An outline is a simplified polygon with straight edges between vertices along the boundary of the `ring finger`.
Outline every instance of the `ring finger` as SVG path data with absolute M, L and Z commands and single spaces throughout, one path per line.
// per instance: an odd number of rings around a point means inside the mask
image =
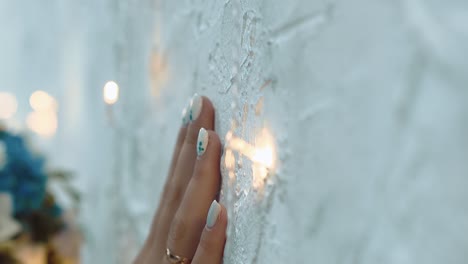
M 196 163 L 194 173 L 188 185 L 183 199 L 173 219 L 167 243 L 168 247 L 174 255 L 183 256 L 190 259 L 194 256 L 200 240 L 201 234 L 205 226 L 207 214 L 211 204 L 218 194 L 220 186 L 220 173 L 219 164 L 221 152 L 221 144 L 219 138 L 215 132 L 206 130 L 201 127 L 198 137 L 198 142 L 196 148 L 198 157 Z

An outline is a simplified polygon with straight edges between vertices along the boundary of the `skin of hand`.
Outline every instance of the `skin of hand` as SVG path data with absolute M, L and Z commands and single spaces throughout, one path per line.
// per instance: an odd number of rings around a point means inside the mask
M 211 264 L 221 264 L 222 260 L 226 238 L 227 216 L 225 207 L 216 202 L 220 190 L 221 178 L 220 174 L 221 142 L 214 130 L 215 111 L 213 105 L 209 99 L 195 94 L 189 105 L 183 112 L 183 124 L 179 131 L 176 144 L 167 178 L 157 211 L 153 219 L 149 235 L 141 251 L 135 260 L 134 264 L 174 263 Z M 167 248 L 172 255 L 179 256 L 189 261 L 185 262 L 171 261 L 167 255 Z

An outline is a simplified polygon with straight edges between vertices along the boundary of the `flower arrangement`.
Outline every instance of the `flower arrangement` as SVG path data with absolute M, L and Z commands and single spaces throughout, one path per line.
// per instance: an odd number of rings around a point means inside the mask
M 48 250 L 47 255 L 53 256 L 54 261 L 49 258 L 48 263 L 61 263 L 51 243 L 52 237 L 65 228 L 66 224 L 63 217 L 63 209 L 56 201 L 52 192 L 47 189 L 48 182 L 53 181 L 59 182 L 75 203 L 79 202 L 79 194 L 69 183 L 72 177 L 70 172 L 57 170 L 46 172 L 45 167 L 45 158 L 32 152 L 26 143 L 24 137 L 12 134 L 0 128 L 0 260 L 14 259 L 11 254 L 12 241 L 24 240 L 25 235 L 30 242 L 44 244 Z M 4 263 L 17 263 L 13 261 Z

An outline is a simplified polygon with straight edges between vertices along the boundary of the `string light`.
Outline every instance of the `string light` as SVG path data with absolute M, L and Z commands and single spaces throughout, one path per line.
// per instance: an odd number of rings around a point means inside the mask
M 276 154 L 274 139 L 268 129 L 264 128 L 256 138 L 255 146 L 240 138 L 233 136 L 231 131 L 226 136 L 227 148 L 225 158 L 225 165 L 229 172 L 229 176 L 232 177 L 234 169 L 235 159 L 232 151 L 236 151 L 249 159 L 253 162 L 252 168 L 253 176 L 253 184 L 254 188 L 259 189 L 264 185 L 267 178 L 275 168 Z

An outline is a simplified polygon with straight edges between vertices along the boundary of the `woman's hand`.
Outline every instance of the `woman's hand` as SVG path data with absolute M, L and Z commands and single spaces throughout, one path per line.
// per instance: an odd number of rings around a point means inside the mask
M 219 137 L 214 131 L 214 109 L 212 103 L 205 97 L 195 95 L 183 115 L 183 125 L 179 133 L 170 168 L 158 209 L 152 223 L 151 231 L 143 248 L 134 263 L 139 264 L 169 263 L 220 264 L 222 260 L 226 236 L 227 216 L 226 209 L 215 200 L 218 196 L 220 188 L 220 167 L 221 145 Z

